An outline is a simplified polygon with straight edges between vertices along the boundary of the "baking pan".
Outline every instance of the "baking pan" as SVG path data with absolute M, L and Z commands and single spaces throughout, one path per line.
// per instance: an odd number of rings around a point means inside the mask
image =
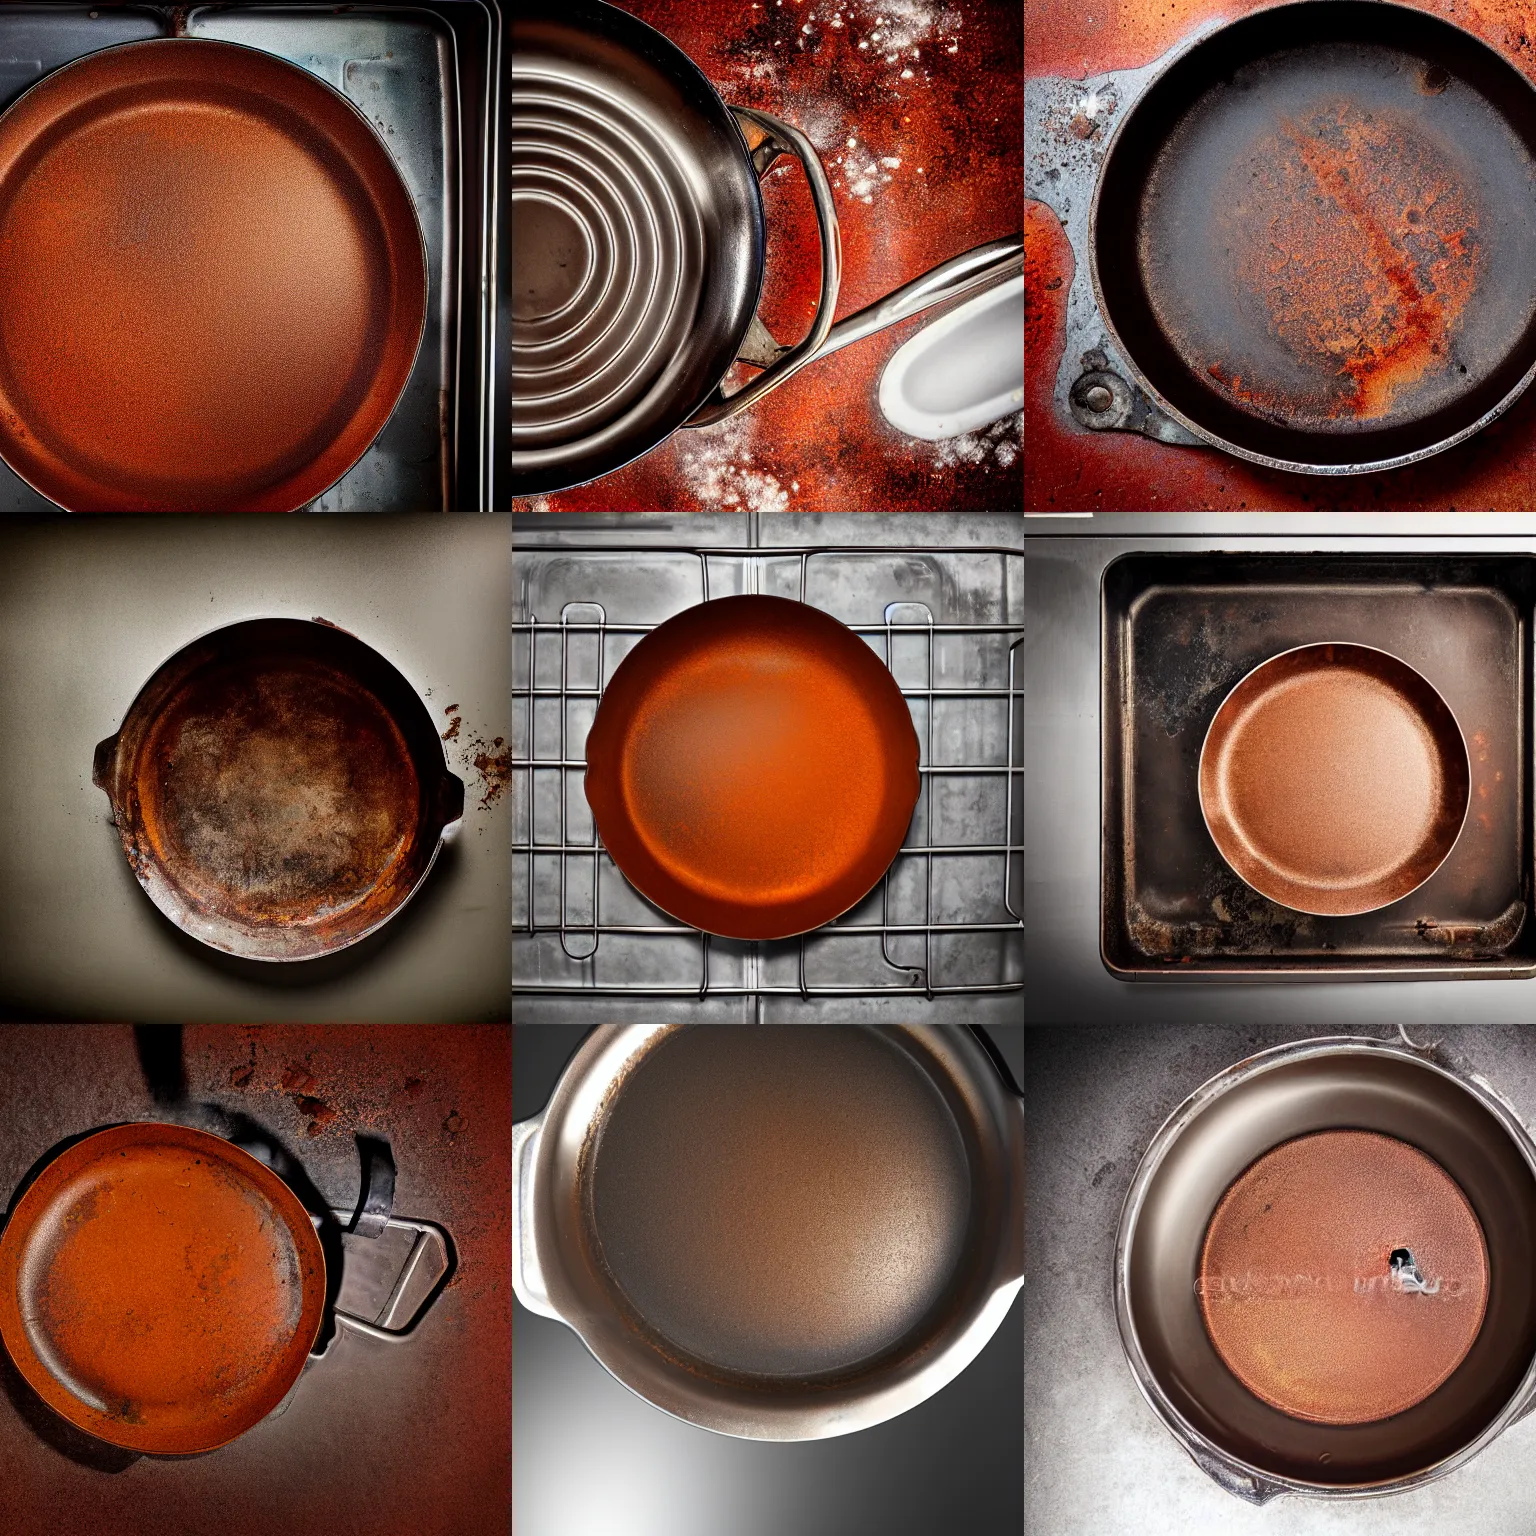
M 354 468 L 307 505 L 311 511 L 482 510 L 491 507 L 492 378 L 495 354 L 493 263 L 496 201 L 493 173 L 501 15 L 495 0 L 427 0 L 410 8 L 336 7 L 319 4 L 112 8 L 54 3 L 0 8 L 0 107 L 55 70 L 115 45 L 173 36 L 242 45 L 287 62 L 346 97 L 368 121 L 404 183 L 425 243 L 427 303 L 421 344 L 396 408 Z M 51 511 L 51 503 L 6 469 L 0 469 L 0 511 Z M 217 305 L 227 296 L 205 291 L 203 301 Z
M 1357 0 L 1310 0 L 1245 16 L 1181 51 L 1122 118 L 1105 153 L 1089 217 L 1093 282 L 1102 315 L 1143 390 L 1177 423 L 1224 451 L 1276 468 L 1332 475 L 1380 470 L 1419 460 L 1462 441 L 1507 409 L 1536 373 L 1536 210 L 1531 196 L 1536 145 L 1536 93 L 1514 64 L 1462 28 L 1416 9 Z
M 1142 1394 L 1202 1469 L 1235 1494 L 1258 1503 L 1285 1490 L 1327 1497 L 1392 1492 L 1444 1475 L 1481 1450 L 1536 1403 L 1536 1147 L 1512 1110 L 1483 1081 L 1454 1074 L 1423 1052 L 1374 1040 L 1324 1039 L 1277 1047 L 1226 1070 L 1198 1090 L 1164 1123 L 1141 1162 L 1125 1199 L 1115 1251 L 1116 1306 L 1122 1341 Z M 1362 1422 L 1322 1422 L 1281 1411 L 1246 1388 L 1217 1352 L 1203 1315 L 1202 1254 L 1209 1227 L 1228 1190 L 1257 1160 L 1298 1139 L 1342 1129 L 1386 1137 L 1431 1159 L 1470 1205 L 1485 1244 L 1486 1309 L 1467 1352 L 1437 1387 L 1403 1410 Z M 1414 1295 L 1404 1288 L 1395 1244 L 1410 1252 L 1416 1233 L 1406 1230 L 1372 1255 L 1377 1273 L 1360 1277 L 1342 1302 L 1368 1312 L 1379 1305 L 1462 1306 L 1470 1297 Z M 1374 1360 L 1374 1373 L 1391 1377 L 1395 1360 L 1388 1353 Z M 1282 1271 L 1293 1250 L 1277 1247 L 1272 1263 Z
M 354 944 L 392 917 L 426 879 L 447 828 L 463 814 L 464 784 L 448 770 L 434 723 L 414 689 L 390 662 L 358 638 L 323 620 L 259 619 L 224 627 L 189 644 L 162 664 L 133 701 L 118 732 L 96 748 L 92 779 L 112 801 L 114 823 L 135 876 L 156 906 L 183 930 L 212 947 L 253 960 L 286 961 L 311 958 Z
M 1415 891 L 1445 861 L 1459 836 L 1468 811 L 1470 769 L 1466 745 L 1454 716 L 1426 679 L 1397 658 L 1367 646 L 1325 643 L 1299 647 L 1268 659 L 1242 679 L 1219 707 L 1206 734 L 1199 762 L 1199 796 L 1207 827 L 1224 859 L 1249 886 L 1280 905 L 1315 916 L 1353 916 L 1388 906 Z
M 929 1026 L 605 1026 L 592 1030 L 566 1068 L 543 1114 L 514 1126 L 514 1285 L 525 1307 L 569 1325 L 615 1378 L 665 1412 L 721 1433 L 763 1440 L 814 1440 L 867 1428 L 916 1406 L 960 1374 L 995 1332 L 1022 1283 L 1023 1103 L 973 1032 Z
M 890 671 L 861 639 L 832 616 L 809 604 L 763 594 L 718 598 L 684 610 L 646 636 L 623 660 L 604 691 L 587 739 L 586 796 L 603 843 L 626 878 L 662 911 L 703 931 L 737 939 L 780 939 L 818 928 L 858 903 L 881 878 L 902 845 L 919 796 L 919 745 L 906 702 Z
M 1531 764 L 1529 635 L 1536 566 L 1528 556 L 1233 554 L 1127 555 L 1105 568 L 1102 589 L 1102 720 L 1101 953 L 1111 973 L 1127 977 L 1443 976 L 1530 975 L 1536 970 L 1529 818 Z M 1440 867 L 1409 896 L 1381 909 L 1353 916 L 1314 916 L 1282 906 L 1247 885 L 1221 855 L 1201 815 L 1199 756 L 1216 709 L 1242 678 L 1272 656 L 1301 646 L 1342 642 L 1386 651 L 1423 676 L 1449 708 L 1466 740 L 1471 772 L 1469 813 L 1462 834 Z

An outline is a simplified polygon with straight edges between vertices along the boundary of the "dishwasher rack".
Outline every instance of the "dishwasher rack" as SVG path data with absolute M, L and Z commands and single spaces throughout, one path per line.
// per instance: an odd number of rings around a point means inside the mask
M 624 654 L 663 620 L 631 621 L 598 601 L 571 596 L 550 619 L 531 611 L 514 620 L 513 849 L 514 993 L 693 998 L 935 997 L 1022 991 L 1022 621 L 935 618 L 930 603 L 900 595 L 901 582 L 893 578 L 877 618 L 843 619 L 885 660 L 907 701 L 920 744 L 921 793 L 903 847 L 872 893 L 842 917 L 794 940 L 751 942 L 713 938 L 660 912 L 627 884 L 597 836 L 582 790 L 585 736 L 606 684 Z M 595 558 L 660 557 L 696 568 L 698 602 L 721 594 L 711 566 L 724 559 L 740 568 L 743 591 L 773 590 L 803 600 L 829 562 L 864 562 L 866 577 L 885 561 L 897 576 L 915 565 L 936 571 L 970 557 L 1023 562 L 1020 552 L 1004 548 L 780 547 L 581 547 L 536 552 L 578 563 Z M 567 590 L 580 590 L 578 576 L 566 576 Z

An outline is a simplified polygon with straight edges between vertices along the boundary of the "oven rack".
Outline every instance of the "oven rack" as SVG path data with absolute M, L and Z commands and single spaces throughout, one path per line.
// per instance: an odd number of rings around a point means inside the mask
M 582 980 L 521 979 L 514 968 L 514 992 L 580 996 L 710 998 L 936 997 L 1021 992 L 1023 967 L 1009 965 L 1008 935 L 1018 934 L 1022 962 L 1022 816 L 1016 806 L 1022 781 L 1022 619 L 1017 622 L 937 622 L 925 604 L 898 598 L 885 604 L 880 622 L 848 624 L 861 637 L 874 638 L 911 710 L 920 744 L 920 794 L 907 839 L 879 883 L 879 920 L 850 920 L 852 913 L 792 940 L 720 941 L 655 909 L 655 921 L 616 922 L 601 912 L 604 881 L 623 878 L 593 828 L 587 838 L 571 832 L 572 785 L 579 798 L 585 733 L 570 729 L 571 702 L 589 701 L 594 713 L 611 672 L 609 639 L 640 640 L 659 624 L 613 621 L 599 602 L 566 601 L 558 619 L 540 619 L 534 612 L 513 622 L 514 647 L 527 653 L 514 681 L 513 797 L 525 820 L 514 826 L 513 852 L 515 930 L 526 938 L 555 934 L 564 958 L 582 967 Z M 748 591 L 759 590 L 767 564 L 796 561 L 798 599 L 805 602 L 811 563 L 819 558 L 981 555 L 1022 558 L 1015 549 L 966 546 L 944 549 L 880 546 L 761 547 L 581 546 L 559 550 L 562 556 L 681 555 L 697 559 L 702 602 L 711 598 L 711 560 L 745 561 Z M 932 761 L 935 703 L 946 700 L 988 702 L 1005 712 L 1002 754 L 996 761 Z M 983 781 L 1001 798 L 1002 840 L 933 841 L 934 785 L 939 781 Z M 628 940 L 694 939 L 693 979 L 656 982 L 602 974 L 599 959 L 604 937 Z M 936 860 L 961 857 L 986 860 L 997 899 L 992 917 L 941 921 L 934 918 Z M 935 644 L 949 637 L 972 643 L 994 636 L 1005 660 L 1005 673 L 994 686 L 935 681 Z M 831 944 L 876 939 L 887 980 L 859 985 L 813 978 L 815 954 Z M 945 980 L 934 942 L 965 935 L 999 935 L 999 980 Z M 892 883 L 921 861 L 921 919 L 903 922 L 892 916 Z M 921 638 L 924 664 L 923 682 L 903 684 L 894 662 L 898 640 L 906 636 Z M 572 641 L 589 636 L 597 649 L 595 681 L 572 682 Z M 538 790 L 541 776 L 558 778 L 559 823 L 541 832 Z M 712 973 L 711 953 L 723 943 L 740 952 L 741 979 L 723 982 Z M 573 917 L 571 868 L 577 862 L 587 871 L 585 915 Z M 795 952 L 794 982 L 766 980 L 769 958 Z M 537 708 L 541 700 L 558 708 L 559 730 L 539 735 Z M 540 683 L 547 647 L 558 647 L 558 682 Z M 920 943 L 921 956 L 892 956 L 893 943 Z M 625 882 L 633 901 L 650 906 Z

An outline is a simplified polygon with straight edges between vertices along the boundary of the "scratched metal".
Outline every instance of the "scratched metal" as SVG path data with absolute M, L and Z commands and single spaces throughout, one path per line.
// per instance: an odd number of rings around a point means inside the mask
M 411 195 L 427 246 L 429 297 L 426 333 L 400 401 L 370 448 L 354 467 L 305 511 L 416 511 L 488 508 L 491 494 L 489 397 L 492 368 L 489 268 L 494 201 L 489 156 L 497 11 L 480 0 L 430 0 L 408 11 L 337 10 L 326 5 L 226 6 L 191 9 L 186 16 L 187 35 L 247 44 L 287 59 L 334 86 L 356 104 L 383 138 Z M 43 75 L 76 58 L 119 43 L 169 35 L 173 29 L 171 6 L 123 9 L 70 4 L 0 8 L 0 111 Z M 0 465 L 0 513 L 55 510 L 52 505 Z

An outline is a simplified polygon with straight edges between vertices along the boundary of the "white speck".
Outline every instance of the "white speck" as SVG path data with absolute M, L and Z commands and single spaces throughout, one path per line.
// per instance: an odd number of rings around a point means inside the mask
M 882 157 L 880 161 L 881 165 L 889 169 L 896 169 L 900 167 L 902 163 L 900 157 Z
M 811 33 L 812 29 L 811 25 L 808 23 L 803 25 L 801 30 L 803 34 L 807 34 Z
M 800 488 L 797 480 L 792 480 L 791 485 L 791 490 L 794 492 L 798 492 Z
M 873 199 L 871 195 L 864 195 L 862 201 L 866 204 L 872 204 Z
M 873 41 L 878 41 L 882 35 L 880 30 L 876 30 L 871 35 Z
M 952 55 L 958 52 L 958 44 L 951 44 L 946 51 L 947 53 Z
M 909 69 L 904 69 L 901 73 L 900 79 L 909 79 L 913 78 L 913 71 Z
M 856 147 L 857 141 L 855 137 L 849 137 L 846 142 L 846 147 L 850 149 Z
M 1107 106 L 1107 102 L 1100 98 L 1096 90 L 1091 92 L 1077 103 L 1076 111 L 1090 120 L 1096 118 L 1103 109 Z
M 920 166 L 916 168 L 917 174 L 924 174 L 925 167 Z
M 868 45 L 867 42 L 861 40 L 858 44 L 858 48 L 861 50 L 867 49 Z
M 840 16 L 834 18 L 830 24 L 833 29 L 840 29 L 844 26 Z

